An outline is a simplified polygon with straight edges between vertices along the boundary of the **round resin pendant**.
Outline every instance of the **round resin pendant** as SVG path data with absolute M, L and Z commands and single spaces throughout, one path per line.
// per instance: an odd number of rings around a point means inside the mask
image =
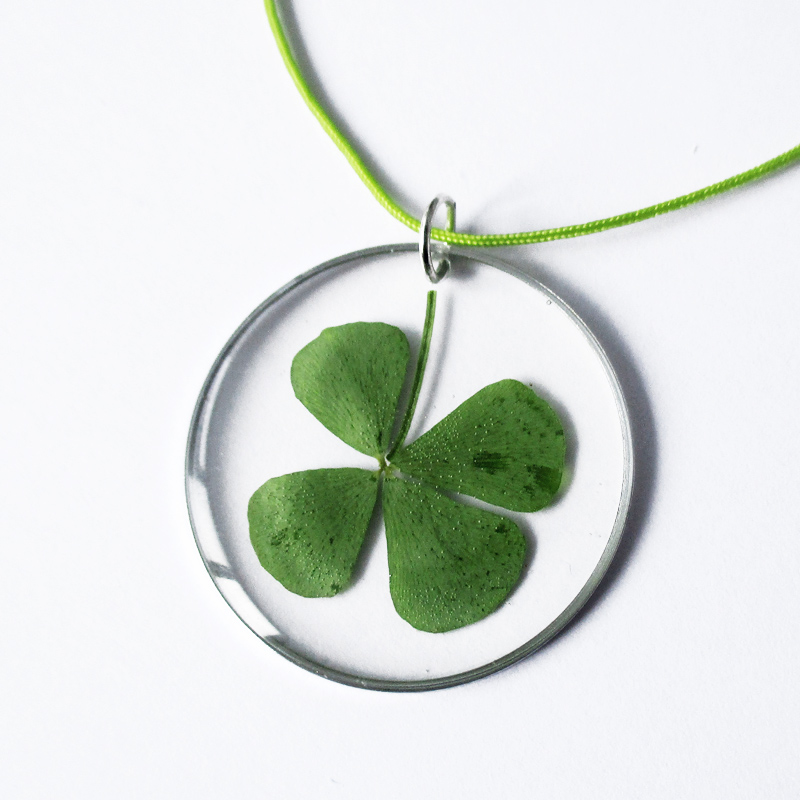
M 630 423 L 620 384 L 602 347 L 579 317 L 552 292 L 532 278 L 494 259 L 453 248 L 449 273 L 438 287 L 438 302 L 427 367 L 407 441 L 413 442 L 486 386 L 507 380 L 528 386 L 556 412 L 565 433 L 566 463 L 560 488 L 550 504 L 535 512 L 511 511 L 447 490 L 448 499 L 510 519 L 525 538 L 525 556 L 519 579 L 500 605 L 481 620 L 439 634 L 417 629 L 399 615 L 392 600 L 382 504 L 379 498 L 349 583 L 332 597 L 305 597 L 290 591 L 262 566 L 251 541 L 248 519 L 249 498 L 269 479 L 308 470 L 354 468 L 375 470 L 378 462 L 337 438 L 296 398 L 292 383 L 292 359 L 325 329 L 356 322 L 385 323 L 405 333 L 413 361 L 420 346 L 429 282 L 420 266 L 417 244 L 377 247 L 334 259 L 296 278 L 261 304 L 231 337 L 214 364 L 199 397 L 192 422 L 186 457 L 186 494 L 195 539 L 210 576 L 234 612 L 261 639 L 292 662 L 329 679 L 364 688 L 406 691 L 442 688 L 485 676 L 524 658 L 556 635 L 585 603 L 602 578 L 618 546 L 630 500 L 633 474 Z M 484 453 L 480 465 L 489 469 L 492 460 Z

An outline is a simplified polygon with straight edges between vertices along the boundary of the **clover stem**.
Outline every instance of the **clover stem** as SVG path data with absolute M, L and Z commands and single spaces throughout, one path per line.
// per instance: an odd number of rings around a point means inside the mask
M 436 302 L 436 290 L 428 291 L 426 313 L 419 352 L 413 380 L 410 399 L 397 437 L 386 457 L 387 461 L 391 461 L 396 452 L 403 446 L 412 422 L 420 392 L 428 357 L 433 330 Z

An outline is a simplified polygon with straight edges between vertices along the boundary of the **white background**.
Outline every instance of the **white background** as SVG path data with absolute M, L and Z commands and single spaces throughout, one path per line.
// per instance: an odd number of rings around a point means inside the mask
M 217 594 L 195 550 L 183 500 L 183 449 L 193 403 L 212 360 L 235 326 L 272 290 L 318 262 L 361 247 L 414 238 L 373 200 L 306 110 L 283 69 L 258 0 L 26 1 L 0 7 L 1 526 L 0 793 L 8 798 L 753 798 L 795 798 L 800 792 L 800 634 L 800 417 L 800 168 L 692 209 L 609 233 L 498 253 L 544 280 L 582 314 L 606 346 L 621 376 L 634 415 L 638 477 L 630 523 L 613 569 L 586 611 L 550 646 L 511 670 L 468 686 L 419 696 L 374 694 L 326 682 L 281 660 L 240 623 Z M 795 0 L 706 0 L 531 3 L 518 0 L 296 0 L 285 4 L 298 43 L 327 102 L 404 205 L 417 216 L 440 190 L 457 198 L 460 230 L 502 232 L 581 222 L 658 202 L 749 168 L 800 142 L 800 14 Z

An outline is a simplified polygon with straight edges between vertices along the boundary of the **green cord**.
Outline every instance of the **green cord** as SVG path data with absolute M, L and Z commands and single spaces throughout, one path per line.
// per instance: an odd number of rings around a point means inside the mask
M 800 160 L 800 144 L 790 150 L 756 167 L 704 188 L 642 209 L 586 223 L 536 231 L 507 234 L 466 234 L 434 228 L 431 233 L 432 238 L 453 245 L 490 247 L 529 244 L 592 234 L 642 221 L 668 212 L 680 209 L 756 180 L 778 171 Z M 303 76 L 291 50 L 276 9 L 276 0 L 264 0 L 267 14 L 273 34 L 286 67 L 304 100 L 318 121 L 380 204 L 399 221 L 415 231 L 419 230 L 420 222 L 401 208 L 386 192 L 347 139 L 320 104 Z

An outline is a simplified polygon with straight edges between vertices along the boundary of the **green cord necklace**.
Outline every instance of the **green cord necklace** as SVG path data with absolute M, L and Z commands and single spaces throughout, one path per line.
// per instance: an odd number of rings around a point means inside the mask
M 467 234 L 435 228 L 431 232 L 431 238 L 449 244 L 470 247 L 494 247 L 531 244 L 592 234 L 642 221 L 683 208 L 768 176 L 800 160 L 800 144 L 793 148 L 762 164 L 704 188 L 637 210 L 585 223 L 535 231 L 501 234 Z M 420 222 L 398 205 L 371 172 L 346 136 L 341 132 L 322 106 L 303 75 L 292 52 L 278 13 L 275 0 L 264 0 L 266 11 L 275 40 L 286 67 L 294 83 L 310 110 L 379 203 L 393 216 L 414 231 L 419 231 Z
M 438 196 L 420 221 L 405 211 L 389 195 L 318 101 L 295 60 L 274 0 L 264 0 L 271 28 L 287 69 L 310 110 L 381 205 L 419 235 L 419 244 L 387 245 L 333 259 L 300 276 L 267 298 L 235 332 L 216 360 L 201 391 L 192 420 L 186 456 L 186 494 L 194 535 L 208 572 L 232 609 L 262 640 L 292 662 L 326 678 L 363 688 L 405 692 L 441 688 L 484 677 L 524 658 L 551 640 L 580 610 L 605 574 L 622 536 L 633 487 L 633 450 L 630 419 L 620 383 L 604 350 L 583 321 L 556 295 L 526 274 L 473 249 L 550 241 L 601 232 L 676 210 L 772 174 L 800 160 L 800 146 L 727 180 L 646 208 L 582 224 L 511 234 L 466 234 L 455 231 L 455 202 Z M 446 225 L 437 229 L 432 222 L 440 203 L 447 209 Z M 451 274 L 439 294 L 429 288 Z

